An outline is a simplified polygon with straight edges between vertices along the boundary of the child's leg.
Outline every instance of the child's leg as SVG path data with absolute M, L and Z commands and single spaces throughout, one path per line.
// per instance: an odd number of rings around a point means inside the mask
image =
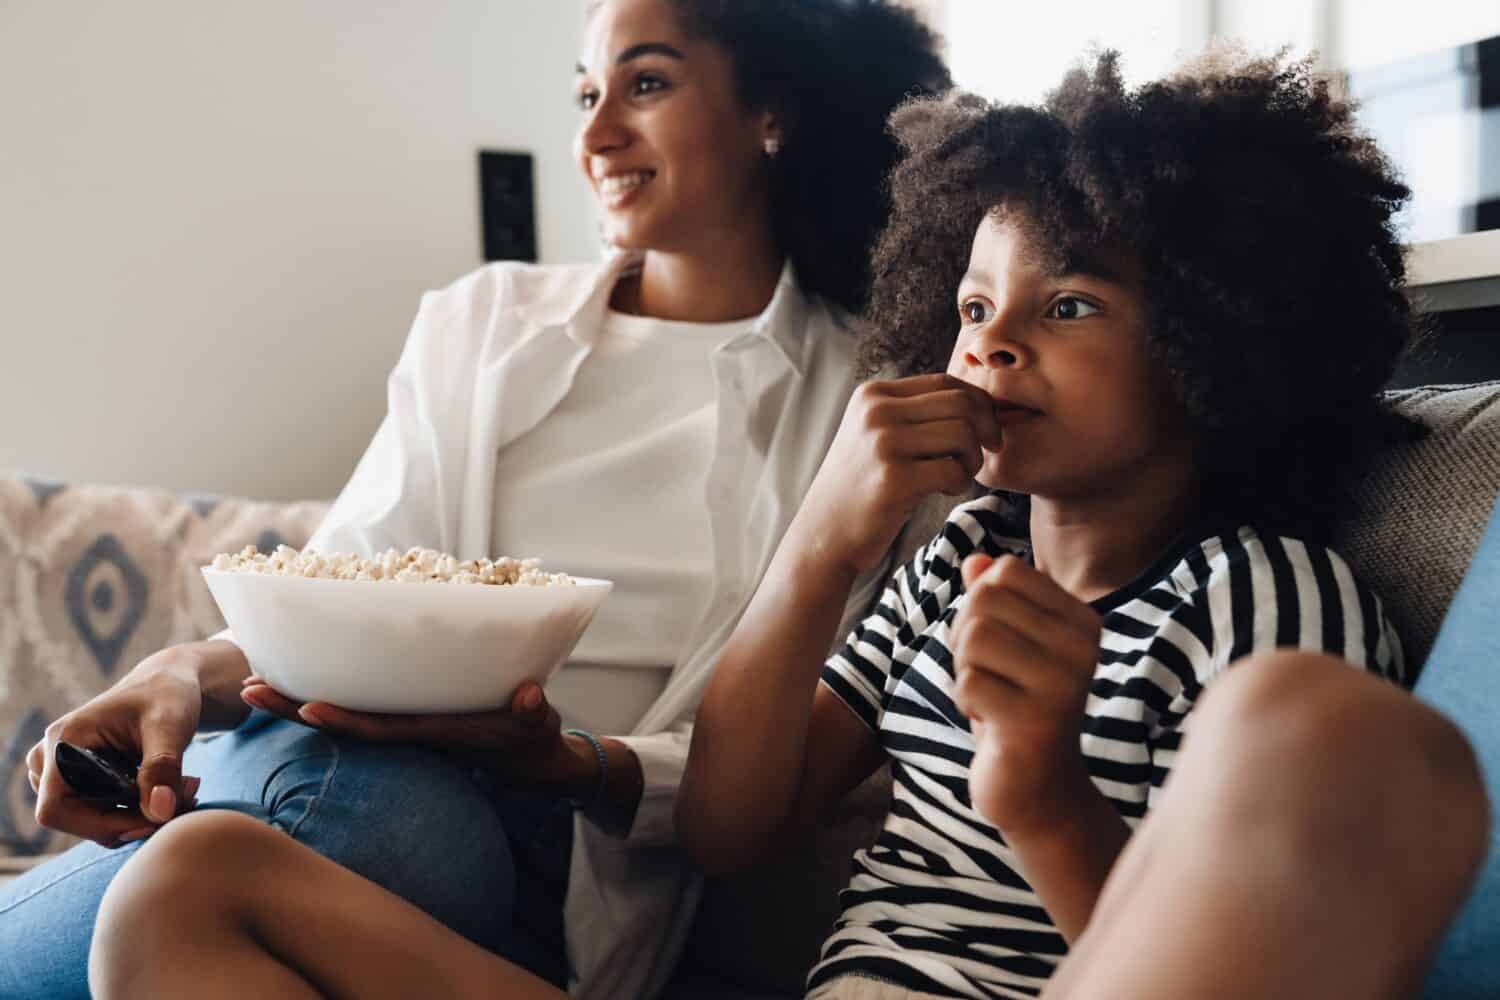
M 1451 606 L 1434 647 L 1419 677 L 1415 694 L 1454 720 L 1475 748 L 1493 802 L 1500 802 L 1500 509 L 1497 505 L 1462 585 Z M 1498 821 L 1491 833 L 1489 857 L 1467 903 L 1440 947 L 1428 985 L 1429 996 L 1500 996 L 1500 825 Z
M 1487 809 L 1472 753 L 1454 726 L 1397 688 L 1331 659 L 1301 653 L 1283 653 L 1238 665 L 1204 699 L 1159 806 L 1146 820 L 1111 874 L 1089 926 L 1049 986 L 1045 998 L 1146 998 L 1212 996 L 1218 998 L 1409 998 L 1419 987 L 1435 945 L 1463 898 L 1484 851 Z
M 89 961 L 89 981 L 95 997 L 282 997 L 357 996 L 363 998 L 426 996 L 563 1000 L 565 994 L 453 932 L 417 908 L 262 823 L 231 812 L 211 811 L 180 817 L 153 836 L 113 881 L 101 905 Z

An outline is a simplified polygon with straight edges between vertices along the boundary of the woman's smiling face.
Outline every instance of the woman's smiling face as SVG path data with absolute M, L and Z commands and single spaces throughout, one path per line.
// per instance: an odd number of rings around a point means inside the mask
M 731 57 L 720 46 L 689 36 L 669 0 L 605 0 L 588 19 L 575 96 L 584 117 L 575 140 L 575 154 L 603 210 L 604 238 L 622 248 L 688 252 L 706 240 L 731 240 L 748 225 L 766 227 L 770 209 L 764 144 L 775 135 L 769 114 L 744 108 L 738 100 Z
M 1004 441 L 998 450 L 987 452 L 978 480 L 985 485 L 1055 499 L 1080 498 L 1116 489 L 1142 474 L 1182 472 L 1192 453 L 1187 432 L 1167 374 L 1148 348 L 1146 310 L 1137 266 L 1131 260 L 1059 274 L 1031 249 L 1030 237 L 1011 212 L 988 214 L 976 230 L 969 265 L 957 296 L 960 330 L 948 367 L 949 373 L 986 391 L 994 399 Z

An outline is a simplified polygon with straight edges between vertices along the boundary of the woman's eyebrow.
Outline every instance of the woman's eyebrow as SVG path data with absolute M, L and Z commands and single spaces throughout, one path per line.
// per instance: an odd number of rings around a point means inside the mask
M 683 61 L 685 57 L 681 51 L 672 45 L 662 42 L 646 42 L 630 46 L 623 50 L 617 57 L 615 61 L 617 66 L 647 55 L 659 55 Z M 589 71 L 580 61 L 576 66 L 577 73 L 584 74 Z

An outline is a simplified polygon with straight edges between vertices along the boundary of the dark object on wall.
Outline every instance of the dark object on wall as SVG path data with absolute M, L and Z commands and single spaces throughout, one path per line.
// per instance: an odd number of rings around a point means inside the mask
M 533 158 L 530 154 L 480 150 L 478 158 L 483 249 L 485 261 L 514 260 L 533 262 L 537 260 L 534 199 Z

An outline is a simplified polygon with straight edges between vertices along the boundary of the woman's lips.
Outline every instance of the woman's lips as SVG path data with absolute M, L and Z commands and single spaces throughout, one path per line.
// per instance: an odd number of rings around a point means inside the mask
M 598 191 L 601 199 L 608 210 L 617 210 L 624 207 L 636 199 L 642 190 L 656 177 L 655 170 L 637 170 L 610 175 L 602 179 L 598 185 Z

